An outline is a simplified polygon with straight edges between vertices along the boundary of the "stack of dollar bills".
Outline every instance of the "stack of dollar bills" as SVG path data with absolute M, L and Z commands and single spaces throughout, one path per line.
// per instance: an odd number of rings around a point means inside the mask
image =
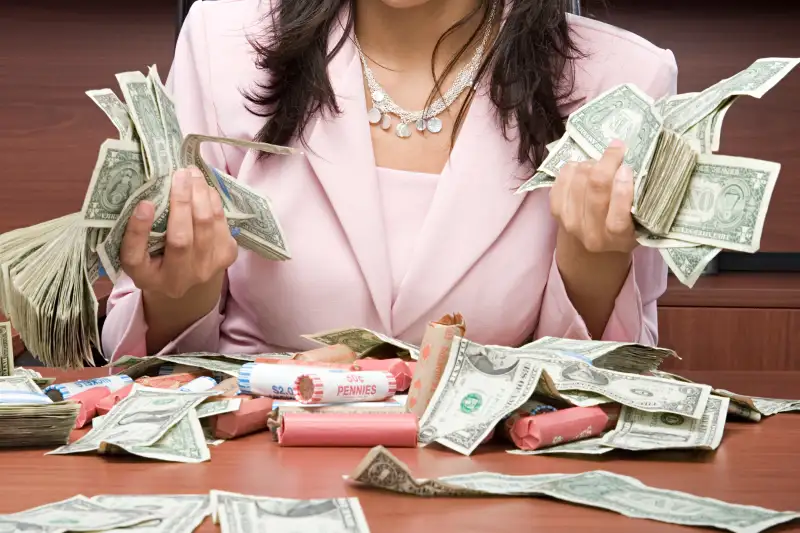
M 136 205 L 144 199 L 156 205 L 156 218 L 151 230 L 149 248 L 152 255 L 164 250 L 169 208 L 169 194 L 173 171 L 193 164 L 200 169 L 210 185 L 220 192 L 228 222 L 239 245 L 270 260 L 288 260 L 291 256 L 281 227 L 274 214 L 269 200 L 219 169 L 210 167 L 201 157 L 200 147 L 203 142 L 221 143 L 282 155 L 297 154 L 294 149 L 253 142 L 192 134 L 184 135 L 178 123 L 174 104 L 153 65 L 146 76 L 140 72 L 119 73 L 117 78 L 125 103 L 110 89 L 88 91 L 87 95 L 103 110 L 119 132 L 119 138 L 102 142 L 81 212 L 72 214 L 0 235 L 0 311 L 12 321 L 28 349 L 47 366 L 78 367 L 93 360 L 92 347 L 100 348 L 97 320 L 98 303 L 92 287 L 103 271 L 115 282 L 121 274 L 120 250 L 127 223 Z
M 565 136 L 548 146 L 549 154 L 532 178 L 516 190 L 518 194 L 552 186 L 564 163 L 599 159 L 612 140 L 621 138 L 626 145 L 625 163 L 632 168 L 635 179 L 632 213 L 639 230 L 639 243 L 644 246 L 658 248 L 670 269 L 682 283 L 691 288 L 711 260 L 723 249 L 751 253 L 759 249 L 763 226 L 780 167 L 778 163 L 733 156 L 713 155 L 719 149 L 723 117 L 740 95 L 760 98 L 789 73 L 800 61 L 795 58 L 764 58 L 756 61 L 746 69 L 697 93 L 680 94 L 654 101 L 635 86 L 627 84 L 612 88 L 573 112 L 567 120 Z
M 68 440 L 80 408 L 79 404 L 68 402 L 54 402 L 44 394 L 31 377 L 24 375 L 0 376 L 0 447 L 48 446 L 65 444 Z

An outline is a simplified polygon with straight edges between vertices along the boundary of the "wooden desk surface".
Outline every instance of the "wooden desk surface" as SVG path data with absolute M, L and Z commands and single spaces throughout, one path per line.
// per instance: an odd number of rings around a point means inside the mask
M 0 451 L 0 513 L 14 512 L 76 495 L 121 494 L 201 493 L 214 489 L 269 496 L 298 498 L 359 497 L 372 533 L 423 531 L 538 533 L 582 531 L 620 533 L 703 531 L 699 529 L 623 517 L 614 513 L 545 499 L 525 498 L 469 499 L 424 499 L 353 487 L 342 480 L 366 454 L 368 449 L 280 448 L 265 432 L 211 447 L 211 462 L 192 465 L 93 455 L 71 456 L 42 456 L 46 450 Z M 512 474 L 573 473 L 601 469 L 635 477 L 651 486 L 685 491 L 734 503 L 757 505 L 779 510 L 800 510 L 800 414 L 791 413 L 773 416 L 759 424 L 728 423 L 721 446 L 716 452 L 659 452 L 639 455 L 616 452 L 594 459 L 537 456 L 523 457 L 509 455 L 500 449 L 480 450 L 468 458 L 436 446 L 420 449 L 392 449 L 420 478 L 480 471 L 494 471 Z M 800 372 L 771 373 L 717 372 L 693 372 L 686 377 L 745 394 L 800 399 Z M 47 372 L 63 381 L 106 374 L 102 368 L 76 372 Z M 768 530 L 772 532 L 800 531 L 800 523 L 796 522 Z M 218 531 L 208 518 L 198 532 Z

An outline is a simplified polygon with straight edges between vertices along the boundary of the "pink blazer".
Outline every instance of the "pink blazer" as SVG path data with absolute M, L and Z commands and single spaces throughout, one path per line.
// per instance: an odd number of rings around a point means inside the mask
M 554 261 L 556 226 L 549 209 L 547 189 L 519 196 L 511 193 L 528 176 L 515 160 L 515 143 L 506 141 L 495 123 L 489 98 L 481 93 L 475 98 L 435 192 L 405 276 L 394 297 L 359 58 L 350 42 L 333 58 L 328 71 L 343 114 L 333 119 L 317 119 L 307 130 L 308 156 L 276 157 L 257 163 L 253 152 L 207 144 L 203 153 L 210 165 L 220 168 L 270 197 L 286 235 L 292 260 L 272 263 L 242 249 L 236 262 L 230 267 L 218 307 L 184 331 L 163 352 L 212 351 L 222 353 L 255 353 L 302 350 L 314 346 L 299 335 L 349 326 L 367 327 L 418 345 L 427 321 L 455 311 L 465 315 L 468 337 L 476 342 L 514 346 L 532 337 L 549 336 L 589 339 L 586 327 L 569 300 Z M 252 139 L 264 120 L 247 112 L 240 90 L 263 80 L 264 73 L 256 70 L 246 35 L 261 31 L 262 0 L 225 0 L 194 3 L 181 33 L 167 85 L 175 98 L 183 132 Z M 569 17 L 578 43 L 589 56 L 576 64 L 576 96 L 588 99 L 619 83 L 634 83 L 654 98 L 676 93 L 677 67 L 672 53 L 628 32 L 587 18 Z M 666 267 L 656 250 L 639 248 L 634 253 L 633 267 L 620 293 L 602 339 L 657 343 L 656 299 L 666 290 Z M 125 276 L 114 287 L 102 336 L 106 358 L 146 355 L 142 294 Z

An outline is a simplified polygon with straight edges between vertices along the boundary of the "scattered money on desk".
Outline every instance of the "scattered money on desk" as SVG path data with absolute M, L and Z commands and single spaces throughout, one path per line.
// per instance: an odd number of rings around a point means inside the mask
M 599 470 L 575 474 L 544 474 L 519 476 L 488 472 L 481 472 L 430 479 L 415 479 L 406 466 L 382 446 L 372 449 L 346 479 L 352 482 L 394 492 L 425 497 L 437 496 L 450 497 L 505 496 L 544 496 L 571 503 L 596 507 L 631 517 L 683 525 L 712 527 L 738 533 L 757 533 L 774 526 L 800 518 L 800 512 L 781 512 L 758 507 L 733 504 L 681 492 L 650 487 L 633 478 Z
M 632 214 L 640 232 L 639 243 L 644 246 L 657 248 L 671 270 L 683 284 L 692 287 L 708 263 L 723 249 L 751 253 L 759 249 L 761 236 L 771 197 L 780 169 L 781 164 L 744 157 L 714 155 L 719 150 L 723 117 L 740 96 L 762 97 L 800 63 L 797 58 L 761 58 L 743 70 L 698 93 L 680 94 L 654 101 L 634 85 L 624 84 L 608 90 L 572 113 L 566 122 L 566 132 L 560 140 L 548 146 L 549 153 L 534 175 L 515 192 L 519 194 L 553 186 L 562 166 L 568 162 L 598 160 L 612 140 L 619 138 L 626 143 L 625 163 L 632 168 L 634 175 L 634 202 Z

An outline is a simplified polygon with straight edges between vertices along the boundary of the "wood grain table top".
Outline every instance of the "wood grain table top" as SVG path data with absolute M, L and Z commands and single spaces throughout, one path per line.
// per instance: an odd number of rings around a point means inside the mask
M 483 532 L 536 533 L 543 532 L 674 533 L 704 530 L 623 517 L 606 511 L 538 498 L 417 498 L 351 486 L 341 476 L 350 473 L 367 452 L 367 448 L 281 448 L 265 432 L 211 447 L 211 461 L 194 465 L 142 460 L 132 457 L 103 457 L 95 455 L 43 456 L 47 449 L 0 451 L 0 513 L 14 512 L 81 494 L 196 494 L 215 489 L 265 496 L 298 498 L 359 497 L 372 533 L 444 532 Z M 513 456 L 496 447 L 480 448 L 469 458 L 434 445 L 423 449 L 392 449 L 393 453 L 408 465 L 417 478 L 485 471 L 513 474 L 574 473 L 600 469 L 631 476 L 653 487 L 679 490 L 734 503 L 756 505 L 773 509 L 800 511 L 800 412 L 773 416 L 759 423 L 728 422 L 722 444 L 715 452 L 669 451 L 638 454 L 617 451 L 598 457 Z M 688 378 L 745 394 L 784 398 L 800 398 L 800 372 L 692 372 Z M 60 381 L 107 374 L 105 368 L 63 373 L 45 368 L 41 373 L 58 376 Z M 769 529 L 774 532 L 800 531 L 800 521 Z M 219 531 L 208 518 L 197 531 Z

